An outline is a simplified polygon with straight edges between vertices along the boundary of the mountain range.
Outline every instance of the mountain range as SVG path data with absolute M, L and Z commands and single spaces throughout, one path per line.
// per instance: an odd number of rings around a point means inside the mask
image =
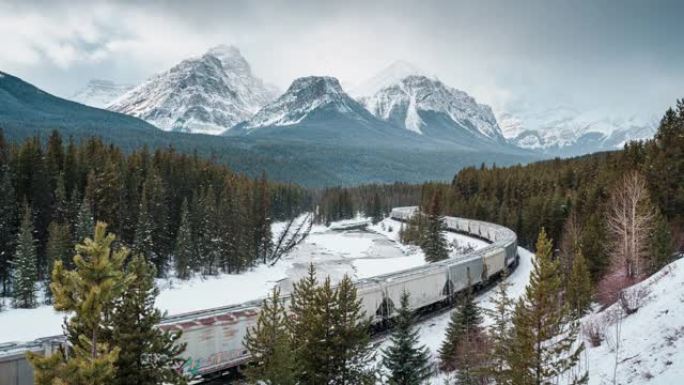
M 514 148 L 489 148 L 473 149 L 466 146 L 442 145 L 437 141 L 382 121 L 363 108 L 359 102 L 340 91 L 339 82 L 331 78 L 305 78 L 293 83 L 293 90 L 302 86 L 298 102 L 312 101 L 312 107 L 298 123 L 284 126 L 253 127 L 246 134 L 211 135 L 162 130 L 138 118 L 107 110 L 90 107 L 52 95 L 12 75 L 0 72 L 0 127 L 6 140 L 17 142 L 35 134 L 45 139 L 52 130 L 59 130 L 63 136 L 79 141 L 95 136 L 129 151 L 145 146 L 152 149 L 173 147 L 180 152 L 211 158 L 215 161 L 225 163 L 236 171 L 256 176 L 265 171 L 272 180 L 296 183 L 311 187 L 368 183 L 386 183 L 400 181 L 415 183 L 427 180 L 448 180 L 462 167 L 494 162 L 501 165 L 515 164 L 538 159 L 534 154 Z M 317 95 L 315 89 L 338 88 L 334 98 L 326 92 Z M 334 100 L 334 103 L 318 103 L 322 100 Z
M 516 106 L 494 113 L 490 107 L 479 103 L 463 91 L 450 87 L 425 71 L 405 61 L 397 61 L 346 93 L 336 80 L 327 82 L 329 86 L 323 90 L 330 93 L 311 103 L 321 103 L 329 110 L 333 104 L 347 108 L 356 115 L 351 121 L 382 131 L 388 129 L 358 109 L 359 104 L 379 120 L 396 127 L 400 127 L 423 136 L 421 143 L 428 137 L 443 147 L 447 142 L 459 147 L 477 145 L 512 146 L 550 156 L 569 156 L 620 148 L 626 141 L 653 137 L 657 120 L 619 119 L 599 114 L 590 114 L 565 106 L 549 109 L 537 109 L 526 106 Z M 135 87 L 99 80 L 92 81 L 71 98 L 76 101 L 138 117 L 164 130 L 195 133 L 262 136 L 266 134 L 296 139 L 339 140 L 342 132 L 333 132 L 333 121 L 317 125 L 315 133 L 305 129 L 289 130 L 305 121 L 305 127 L 313 127 L 307 116 L 316 117 L 321 123 L 335 115 L 339 124 L 339 113 L 315 112 L 316 105 L 299 105 L 302 97 L 292 97 L 296 86 L 301 94 L 306 89 L 304 79 L 297 79 L 283 95 L 252 73 L 250 65 L 236 47 L 221 45 L 211 49 L 201 56 L 187 59 Z M 363 136 L 358 131 L 351 140 L 363 143 Z
M 640 140 L 652 138 L 657 129 L 658 121 L 656 117 L 647 118 L 627 117 L 616 117 L 601 111 L 582 111 L 567 105 L 561 105 L 551 108 L 536 108 L 528 106 L 512 107 L 505 111 L 498 114 L 497 119 L 507 140 L 516 146 L 555 156 L 573 156 L 602 151 L 619 149 L 623 147 L 625 143 L 631 140 Z

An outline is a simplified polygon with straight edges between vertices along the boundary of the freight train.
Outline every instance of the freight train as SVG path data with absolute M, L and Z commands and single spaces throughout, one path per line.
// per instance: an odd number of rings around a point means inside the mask
M 487 241 L 487 246 L 462 255 L 454 256 L 446 260 L 370 278 L 362 279 L 355 282 L 364 310 L 376 326 L 389 322 L 404 290 L 410 292 L 410 307 L 416 312 L 444 305 L 470 285 L 480 287 L 499 277 L 505 270 L 514 268 L 518 262 L 516 234 L 508 228 L 487 222 L 455 217 L 445 217 L 445 226 L 448 231 L 456 232 Z M 187 375 L 200 378 L 229 370 L 247 362 L 250 356 L 242 345 L 247 329 L 255 324 L 262 300 L 255 300 L 241 304 L 175 315 L 165 318 L 159 327 L 166 330 L 179 330 L 183 332 L 180 342 L 187 343 L 182 369 Z M 65 342 L 63 337 L 47 337 L 29 343 L 0 345 L 0 385 L 29 385 L 33 383 L 32 369 L 24 357 L 27 350 L 49 354 Z M 390 215 L 395 220 L 405 222 L 417 211 L 416 207 L 393 208 Z

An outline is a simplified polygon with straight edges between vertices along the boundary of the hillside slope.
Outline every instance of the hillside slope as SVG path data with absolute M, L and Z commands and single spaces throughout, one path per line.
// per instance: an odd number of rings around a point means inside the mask
M 14 76 L 0 72 L 0 126 L 6 130 L 18 130 L 27 134 L 55 129 L 69 129 L 72 134 L 90 134 L 95 133 L 124 135 L 153 136 L 160 132 L 156 127 L 139 119 L 118 113 L 90 107 L 54 96 Z
M 600 346 L 592 347 L 587 343 L 586 361 L 588 365 L 590 385 L 613 384 L 613 372 L 617 362 L 616 379 L 618 384 L 634 384 L 667 385 L 680 384 L 684 378 L 684 259 L 680 259 L 667 266 L 646 280 L 626 290 L 630 305 L 639 308 L 636 312 L 627 316 L 619 304 L 613 305 L 602 312 L 584 317 L 583 328 L 595 325 L 604 339 Z

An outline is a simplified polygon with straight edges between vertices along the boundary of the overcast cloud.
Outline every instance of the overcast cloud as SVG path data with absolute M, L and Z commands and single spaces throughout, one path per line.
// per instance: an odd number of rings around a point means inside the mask
M 684 94 L 684 50 L 682 18 L 684 11 L 683 1 L 602 1 L 504 0 L 452 1 L 153 1 L 137 2 L 13 1 L 0 0 L 0 68 L 60 96 L 68 96 L 93 77 L 135 84 L 189 56 L 199 55 L 212 46 L 222 43 L 237 45 L 260 77 L 284 89 L 297 76 L 316 74 L 336 75 L 345 86 L 354 86 L 397 59 L 408 61 L 498 109 L 519 102 L 550 106 L 567 103 L 586 109 L 600 108 L 615 114 L 631 115 L 658 114 Z

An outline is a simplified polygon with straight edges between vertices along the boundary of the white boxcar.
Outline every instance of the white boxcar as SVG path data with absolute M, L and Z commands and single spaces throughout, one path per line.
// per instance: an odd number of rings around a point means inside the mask
M 467 287 L 469 278 L 472 285 L 480 283 L 483 270 L 483 265 L 482 258 L 477 255 L 448 265 L 449 273 L 449 278 L 452 284 L 453 292 L 459 292 Z
M 444 291 L 447 280 L 447 276 L 445 267 L 438 265 L 434 265 L 427 269 L 423 269 L 403 274 L 394 275 L 384 281 L 386 297 L 391 300 L 395 309 L 399 307 L 401 296 L 404 290 L 410 293 L 409 303 L 410 309 L 417 309 L 440 301 L 446 298 Z
M 504 270 L 505 264 L 505 249 L 502 247 L 493 247 L 483 251 L 484 263 L 486 267 L 487 278 L 500 272 Z
M 194 376 L 209 373 L 240 364 L 248 359 L 248 353 L 243 346 L 243 342 L 247 329 L 255 325 L 259 311 L 259 307 L 245 307 L 217 314 L 192 317 L 186 319 L 180 318 L 174 321 L 160 325 L 163 330 L 183 330 L 179 343 L 187 342 L 187 348 L 183 355 L 185 362 L 183 366 L 183 372 Z
M 383 302 L 384 296 L 383 286 L 373 278 L 359 281 L 355 283 L 357 290 L 357 296 L 361 301 L 361 305 L 366 317 L 371 317 L 372 321 L 376 322 L 382 319 L 383 314 L 378 312 Z

